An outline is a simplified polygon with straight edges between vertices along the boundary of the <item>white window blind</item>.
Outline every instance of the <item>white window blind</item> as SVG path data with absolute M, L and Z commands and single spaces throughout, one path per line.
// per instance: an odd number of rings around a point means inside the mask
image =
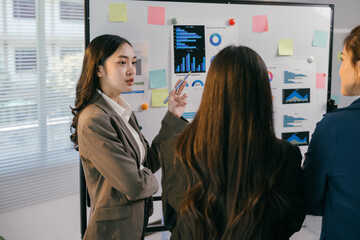
M 70 125 L 72 118 L 69 106 L 74 104 L 75 86 L 80 74 L 84 49 L 84 4 L 82 0 L 1 0 L 0 5 L 0 194 L 0 212 L 7 210 L 79 192 L 79 157 L 70 140 Z

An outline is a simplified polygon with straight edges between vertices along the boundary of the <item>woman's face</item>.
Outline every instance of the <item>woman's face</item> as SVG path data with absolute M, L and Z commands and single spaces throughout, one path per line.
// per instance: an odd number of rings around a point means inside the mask
M 133 49 L 129 44 L 125 43 L 116 50 L 111 56 L 106 59 L 104 65 L 99 67 L 98 76 L 100 79 L 100 85 L 103 92 L 108 96 L 115 99 L 123 92 L 128 92 L 132 90 L 133 86 L 134 78 L 136 74 L 136 56 Z
M 339 74 L 341 79 L 341 94 L 345 96 L 351 96 L 360 95 L 360 61 L 358 61 L 355 67 L 353 65 L 351 60 L 352 58 L 351 52 L 347 51 L 346 47 L 343 48 L 342 57 L 342 61 L 341 66 L 339 70 Z

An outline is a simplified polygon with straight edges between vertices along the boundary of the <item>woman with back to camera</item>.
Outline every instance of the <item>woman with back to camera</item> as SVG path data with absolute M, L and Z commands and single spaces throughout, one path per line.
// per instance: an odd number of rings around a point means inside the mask
M 310 214 L 323 216 L 322 221 L 322 229 L 320 239 L 325 240 L 336 240 L 341 239 L 352 240 L 356 240 L 360 239 L 360 148 L 359 140 L 360 132 L 360 100 L 358 97 L 350 106 L 327 113 L 324 117 L 317 125 L 312 137 L 304 163 L 304 186 L 307 202 L 307 210 Z M 341 94 L 345 96 L 360 96 L 360 25 L 351 31 L 350 35 L 345 38 L 342 56 L 342 61 L 339 73 L 341 80 Z
M 79 151 L 90 199 L 91 210 L 88 226 L 83 239 L 127 239 L 132 240 L 144 238 L 144 230 L 152 210 L 151 197 L 158 189 L 158 183 L 153 173 L 159 169 L 158 146 L 160 142 L 180 132 L 186 125 L 185 119 L 180 119 L 186 104 L 186 94 L 181 95 L 185 83 L 177 92 L 171 91 L 169 101 L 169 110 L 162 121 L 162 125 L 159 133 L 154 139 L 150 148 L 140 131 L 137 120 L 128 103 L 121 97 L 121 93 L 131 91 L 136 73 L 136 56 L 131 45 L 127 40 L 115 35 L 102 35 L 94 39 L 88 46 L 85 53 L 81 75 L 77 84 L 75 106 L 72 110 L 73 118 L 71 139 Z
M 178 137 L 174 137 L 160 145 L 162 174 L 162 198 L 165 224 L 172 232 L 171 239 L 215 239 L 239 239 L 243 240 L 268 239 L 277 240 L 288 239 L 292 234 L 300 229 L 305 216 L 301 184 L 301 154 L 298 147 L 276 138 L 273 127 L 273 115 L 272 98 L 267 69 L 263 61 L 258 54 L 249 48 L 242 46 L 229 46 L 218 53 L 212 62 L 208 72 L 200 107 L 194 119 Z M 175 157 L 173 149 L 175 145 Z

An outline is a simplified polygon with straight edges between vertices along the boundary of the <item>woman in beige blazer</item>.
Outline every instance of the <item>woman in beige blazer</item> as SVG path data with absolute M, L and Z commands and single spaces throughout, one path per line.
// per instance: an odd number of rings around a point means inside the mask
M 91 212 L 87 229 L 83 239 L 143 239 L 148 218 L 152 210 L 150 204 L 151 196 L 158 191 L 158 183 L 153 173 L 159 169 L 158 147 L 161 142 L 178 133 L 186 126 L 186 120 L 180 118 L 184 110 L 186 103 L 186 94 L 182 94 L 183 87 L 187 84 L 182 85 L 178 92 L 171 91 L 169 101 L 169 110 L 164 117 L 160 131 L 153 141 L 150 148 L 140 131 L 137 120 L 128 103 L 121 97 L 121 93 L 131 91 L 136 73 L 136 56 L 130 43 L 121 37 L 113 35 L 103 35 L 94 39 L 87 47 L 84 58 L 82 72 L 76 87 L 76 94 L 75 107 L 72 108 L 73 118 L 71 139 L 79 152 L 90 197 Z

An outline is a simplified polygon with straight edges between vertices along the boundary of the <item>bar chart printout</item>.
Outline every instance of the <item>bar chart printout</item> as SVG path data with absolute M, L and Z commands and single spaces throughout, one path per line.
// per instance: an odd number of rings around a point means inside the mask
M 289 127 L 302 127 L 302 123 L 308 119 L 301 117 L 296 117 L 288 115 L 284 115 L 283 118 L 283 126 L 284 128 Z
M 296 73 L 288 71 L 285 71 L 283 72 L 284 76 L 284 83 L 286 84 L 299 83 L 303 83 L 304 78 L 308 77 L 307 75 L 303 74 Z
M 203 25 L 174 25 L 174 73 L 185 73 L 190 71 L 195 72 L 206 72 L 205 55 L 205 31 Z

